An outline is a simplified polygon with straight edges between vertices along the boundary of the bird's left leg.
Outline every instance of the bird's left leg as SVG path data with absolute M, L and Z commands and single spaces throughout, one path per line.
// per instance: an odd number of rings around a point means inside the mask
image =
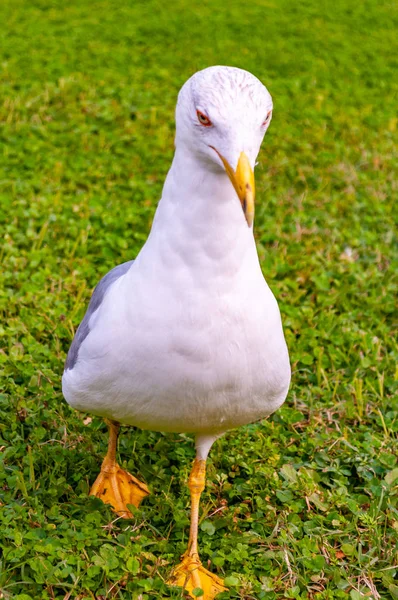
M 202 589 L 204 593 L 201 597 L 202 600 L 213 600 L 218 593 L 226 590 L 222 580 L 216 575 L 204 568 L 200 560 L 198 550 L 198 537 L 199 507 L 201 494 L 205 486 L 206 464 L 206 460 L 209 449 L 215 438 L 205 438 L 197 437 L 197 456 L 193 464 L 188 483 L 191 497 L 191 517 L 190 532 L 187 550 L 182 557 L 182 561 L 173 571 L 170 580 L 167 582 L 171 585 L 183 587 L 189 592 L 191 597 L 195 597 L 191 592 L 196 589 Z
M 115 512 L 120 516 L 126 518 L 132 517 L 132 514 L 126 505 L 130 504 L 138 507 L 143 498 L 149 494 L 147 486 L 132 475 L 120 467 L 116 460 L 117 441 L 120 428 L 120 425 L 114 421 L 106 420 L 109 431 L 108 451 L 103 461 L 100 472 L 90 491 L 90 495 L 98 496 L 105 504 L 110 504 Z

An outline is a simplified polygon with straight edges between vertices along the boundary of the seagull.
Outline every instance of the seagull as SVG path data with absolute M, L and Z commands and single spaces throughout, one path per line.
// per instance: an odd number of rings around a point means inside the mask
M 98 283 L 68 353 L 62 380 L 64 397 L 73 408 L 105 418 L 109 429 L 109 445 L 100 473 L 89 492 L 112 506 L 119 517 L 132 517 L 129 505 L 138 506 L 149 492 L 147 485 L 121 468 L 116 461 L 117 440 L 121 425 L 162 432 L 190 433 L 195 437 L 196 455 L 188 481 L 191 500 L 191 517 L 188 547 L 179 565 L 173 569 L 169 583 L 186 589 L 191 597 L 197 588 L 203 589 L 202 600 L 211 600 L 226 588 L 221 578 L 204 568 L 200 560 L 198 546 L 199 498 L 205 486 L 206 460 L 212 445 L 226 431 L 264 419 L 280 407 L 286 398 L 290 382 L 291 370 L 278 304 L 261 271 L 253 233 L 255 188 L 254 169 L 261 143 L 271 121 L 273 105 L 271 95 L 263 84 L 251 73 L 235 67 L 213 66 L 195 73 L 180 89 L 176 110 L 175 153 L 147 241 L 135 259 L 115 267 Z

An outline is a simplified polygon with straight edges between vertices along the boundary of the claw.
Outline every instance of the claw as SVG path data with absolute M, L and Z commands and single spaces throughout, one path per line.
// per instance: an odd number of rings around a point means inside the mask
M 200 596 L 201 600 L 213 600 L 219 593 L 227 590 L 222 581 L 218 576 L 205 569 L 202 564 L 197 555 L 190 556 L 186 554 L 182 557 L 182 562 L 174 569 L 170 578 L 167 583 L 172 586 L 178 586 L 187 590 L 192 598 L 198 597 L 192 594 L 193 590 L 198 589 L 203 589 L 204 595 Z
M 115 512 L 121 517 L 126 518 L 131 518 L 132 514 L 127 505 L 129 504 L 138 507 L 143 499 L 150 493 L 146 485 L 138 480 L 132 475 L 123 469 L 116 463 L 110 468 L 102 468 L 90 491 L 90 494 L 99 498 L 106 504 L 110 504 Z

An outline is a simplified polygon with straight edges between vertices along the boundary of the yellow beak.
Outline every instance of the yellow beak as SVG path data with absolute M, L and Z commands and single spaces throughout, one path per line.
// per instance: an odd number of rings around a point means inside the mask
M 214 148 L 220 158 L 240 200 L 245 217 L 249 227 L 253 225 L 254 215 L 255 185 L 254 174 L 249 162 L 247 155 L 242 151 L 240 155 L 237 166 L 236 171 L 234 171 L 226 159 Z

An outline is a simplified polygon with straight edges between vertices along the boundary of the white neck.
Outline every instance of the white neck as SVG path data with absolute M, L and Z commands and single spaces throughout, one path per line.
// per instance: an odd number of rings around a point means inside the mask
M 226 173 L 220 170 L 211 170 L 198 158 L 184 149 L 177 148 L 172 164 L 166 179 L 161 200 L 158 206 L 150 235 L 139 256 L 140 262 L 145 262 L 147 267 L 154 258 L 154 253 L 159 255 L 165 267 L 171 262 L 174 270 L 179 262 L 186 267 L 202 272 L 204 277 L 220 273 L 233 275 L 250 261 L 253 266 L 253 255 L 257 258 L 254 262 L 258 265 L 258 261 L 252 229 L 248 227 L 239 199 Z M 194 274 L 201 277 L 199 272 Z

